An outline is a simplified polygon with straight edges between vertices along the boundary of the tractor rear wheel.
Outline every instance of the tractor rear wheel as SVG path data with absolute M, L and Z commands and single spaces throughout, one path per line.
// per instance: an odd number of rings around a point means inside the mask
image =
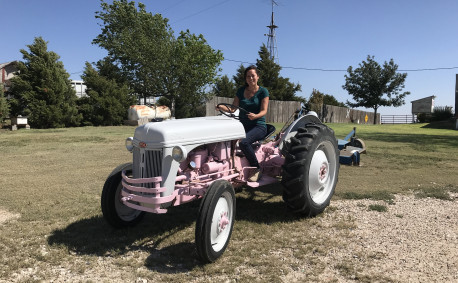
M 235 193 L 231 183 L 225 180 L 218 180 L 210 185 L 201 203 L 195 231 L 195 238 L 198 257 L 204 262 L 207 263 L 213 262 L 221 256 L 225 250 L 229 242 L 231 235 L 235 217 Z
M 285 157 L 285 162 L 283 166 L 282 181 L 283 189 L 283 199 L 290 211 L 306 216 L 314 216 L 322 212 L 329 204 L 337 183 L 339 170 L 339 153 L 335 136 L 333 130 L 322 124 L 311 123 L 299 128 L 295 136 L 290 139 L 285 145 L 283 149 Z

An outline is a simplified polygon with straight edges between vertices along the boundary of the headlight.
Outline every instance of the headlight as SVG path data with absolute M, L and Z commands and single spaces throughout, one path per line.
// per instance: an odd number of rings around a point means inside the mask
M 128 137 L 125 142 L 126 149 L 130 152 L 134 151 L 133 150 L 133 137 Z
M 180 162 L 184 161 L 185 160 L 187 156 L 187 152 L 185 148 L 181 146 L 174 146 L 172 150 L 172 156 L 175 161 Z

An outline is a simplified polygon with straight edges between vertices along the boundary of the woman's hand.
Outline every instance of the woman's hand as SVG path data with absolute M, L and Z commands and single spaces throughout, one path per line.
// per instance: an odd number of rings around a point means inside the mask
M 247 116 L 250 120 L 254 120 L 257 119 L 257 115 L 253 113 L 251 113 L 251 112 L 247 114 Z

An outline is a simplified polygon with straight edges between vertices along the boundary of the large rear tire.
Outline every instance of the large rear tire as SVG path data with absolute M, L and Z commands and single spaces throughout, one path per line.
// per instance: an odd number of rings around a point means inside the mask
M 103 215 L 106 221 L 115 228 L 123 228 L 136 225 L 141 221 L 144 216 L 145 212 L 133 209 L 123 204 L 121 199 L 122 185 L 121 181 L 122 179 L 122 171 L 125 170 L 128 175 L 132 169 L 132 163 L 127 163 L 119 166 L 109 175 L 103 187 L 101 199 L 101 206 Z
M 283 149 L 285 156 L 285 164 L 283 165 L 282 184 L 284 188 L 283 195 L 283 199 L 290 211 L 306 216 L 314 216 L 322 212 L 329 205 L 330 200 L 334 193 L 338 178 L 339 168 L 339 153 L 335 136 L 333 130 L 322 124 L 311 123 L 299 128 L 295 136 L 288 141 Z
M 225 180 L 218 180 L 210 185 L 201 203 L 196 226 L 195 237 L 197 253 L 200 260 L 206 263 L 213 262 L 221 256 L 227 247 L 231 236 L 235 217 L 235 193 L 231 183 Z

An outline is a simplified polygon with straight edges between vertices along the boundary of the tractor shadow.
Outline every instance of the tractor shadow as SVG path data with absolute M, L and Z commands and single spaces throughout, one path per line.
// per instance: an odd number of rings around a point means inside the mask
M 116 258 L 136 251 L 145 252 L 149 254 L 144 263 L 147 268 L 153 271 L 169 274 L 185 273 L 202 264 L 197 258 L 194 241 L 194 232 L 200 201 L 197 201 L 171 208 L 166 214 L 159 215 L 155 214 L 146 214 L 143 220 L 138 225 L 124 229 L 116 229 L 107 224 L 101 215 L 77 221 L 61 229 L 54 230 L 48 238 L 48 245 L 53 246 L 63 246 L 76 255 L 90 255 L 111 258 Z M 281 186 L 277 184 L 256 189 L 244 188 L 236 194 L 236 216 L 234 229 L 237 229 L 237 221 L 247 221 L 255 223 L 269 223 L 291 221 L 297 220 L 297 218 L 286 212 L 285 205 L 281 199 Z

